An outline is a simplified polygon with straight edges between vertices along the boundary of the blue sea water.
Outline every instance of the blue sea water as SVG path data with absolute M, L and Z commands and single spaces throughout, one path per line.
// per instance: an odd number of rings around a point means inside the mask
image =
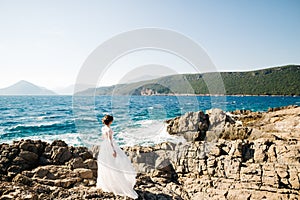
M 164 120 L 178 116 L 190 111 L 207 110 L 213 108 L 220 108 L 227 111 L 231 111 L 239 109 L 245 109 L 255 111 L 265 111 L 270 107 L 277 107 L 289 105 L 300 105 L 300 97 L 270 96 L 165 96 L 111 96 L 85 97 L 78 97 L 75 99 L 71 96 L 0 96 L 0 143 L 10 143 L 14 140 L 25 139 L 40 139 L 50 142 L 56 139 L 60 139 L 65 140 L 69 145 L 82 146 L 98 145 L 101 140 L 101 118 L 106 114 L 112 114 L 115 119 L 112 127 L 115 133 L 114 137 L 121 146 L 126 145 L 135 145 L 137 144 L 145 146 L 154 144 L 165 141 L 174 141 L 172 142 L 184 141 L 181 137 L 171 136 L 166 133 L 166 128 Z

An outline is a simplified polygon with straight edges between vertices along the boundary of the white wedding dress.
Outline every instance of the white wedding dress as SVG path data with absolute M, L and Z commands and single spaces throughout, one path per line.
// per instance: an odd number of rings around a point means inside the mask
M 100 145 L 100 149 L 97 160 L 98 166 L 98 171 L 97 184 L 96 186 L 106 192 L 112 192 L 116 195 L 126 196 L 130 197 L 134 199 L 138 198 L 138 195 L 133 188 L 136 182 L 136 172 L 131 162 L 127 156 L 124 152 L 113 139 L 112 134 L 113 136 L 113 132 L 110 127 L 104 126 L 102 129 L 103 140 Z M 113 157 L 113 147 L 116 152 L 116 157 Z M 112 148 L 111 142 L 113 146 Z

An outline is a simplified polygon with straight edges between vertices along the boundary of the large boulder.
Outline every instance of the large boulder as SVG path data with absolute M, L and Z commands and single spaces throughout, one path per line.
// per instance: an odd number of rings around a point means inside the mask
M 171 134 L 183 135 L 184 138 L 188 141 L 196 141 L 203 140 L 205 137 L 206 131 L 208 130 L 209 124 L 209 120 L 208 115 L 203 113 L 202 111 L 197 111 L 199 112 L 188 112 L 182 116 L 174 118 L 175 119 L 166 120 L 168 133 Z
M 52 153 L 51 158 L 52 159 L 54 164 L 64 164 L 65 162 L 70 160 L 72 156 L 72 155 L 69 149 L 67 148 L 69 147 L 64 147 L 56 146 L 52 148 L 52 152 L 50 153 Z
M 233 140 L 238 139 L 245 139 L 249 137 L 251 133 L 252 129 L 243 126 L 241 122 L 233 119 L 231 116 L 220 109 L 210 109 L 205 114 L 201 111 L 195 112 L 188 112 L 182 116 L 178 117 L 168 120 L 166 120 L 168 133 L 171 134 L 181 135 L 188 141 L 201 141 L 205 140 L 210 141 L 214 141 L 220 138 Z

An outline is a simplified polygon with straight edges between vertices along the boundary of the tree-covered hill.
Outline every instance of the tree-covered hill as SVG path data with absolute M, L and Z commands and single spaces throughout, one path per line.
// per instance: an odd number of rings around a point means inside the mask
M 243 72 L 220 72 L 227 95 L 300 95 L 300 65 L 289 65 L 287 66 L 276 67 L 259 70 Z M 152 95 L 175 94 L 208 94 L 210 93 L 207 87 L 207 78 L 213 80 L 219 73 L 211 72 L 213 73 L 195 74 L 184 74 L 172 75 L 151 80 L 127 84 L 123 84 L 106 87 L 101 87 L 96 89 L 90 89 L 78 94 L 82 95 L 106 95 Z M 208 83 L 213 85 L 213 82 Z

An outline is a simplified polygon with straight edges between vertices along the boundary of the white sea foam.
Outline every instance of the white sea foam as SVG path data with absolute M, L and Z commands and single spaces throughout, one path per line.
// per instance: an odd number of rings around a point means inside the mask
M 154 123 L 154 120 L 140 120 L 142 121 L 138 121 L 137 124 L 143 125 L 146 126 L 144 125 L 149 125 Z
M 23 139 L 26 140 L 26 139 L 37 140 L 41 140 L 46 142 L 51 143 L 55 140 L 61 140 L 65 141 L 68 145 L 77 146 L 84 146 L 84 145 L 80 140 L 80 134 L 70 133 L 66 134 L 56 135 L 41 135 L 22 137 L 18 137 L 14 138 L 15 141 Z M 2 143 L 6 143 L 11 144 L 13 140 L 7 139 L 9 140 L 1 140 Z
M 87 121 L 92 121 L 97 122 L 98 121 L 96 117 L 82 117 L 77 119 L 80 119 L 78 120 Z
M 40 116 L 36 118 L 36 119 L 40 121 L 45 119 L 47 116 Z
M 185 141 L 183 137 L 169 135 L 166 130 L 166 125 L 163 121 L 155 120 L 144 120 L 140 122 L 143 126 L 134 128 L 126 128 L 117 135 L 118 140 L 123 142 L 124 144 L 120 146 L 131 146 L 136 145 L 147 146 L 157 144 L 163 142 L 168 141 L 176 143 Z
M 11 129 L 15 129 L 21 127 L 37 127 L 46 126 L 50 126 L 59 124 L 63 123 L 60 121 L 46 121 L 42 122 L 33 122 L 25 124 L 19 124 L 11 128 Z

